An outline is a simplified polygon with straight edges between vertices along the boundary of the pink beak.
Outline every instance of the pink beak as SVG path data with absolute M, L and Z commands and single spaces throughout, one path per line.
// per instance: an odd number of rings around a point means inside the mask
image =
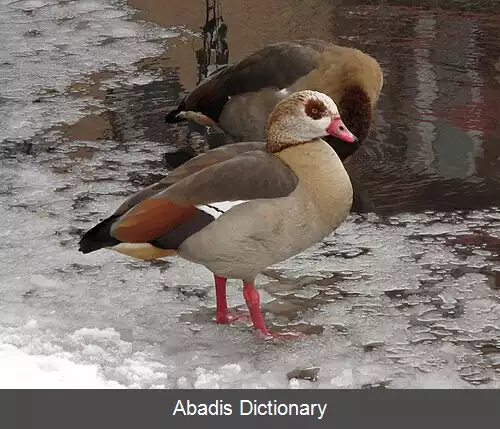
M 327 130 L 327 134 L 334 136 L 340 139 L 350 143 L 354 143 L 358 142 L 358 138 L 353 134 L 349 131 L 343 122 L 340 117 L 333 117 L 331 123 Z

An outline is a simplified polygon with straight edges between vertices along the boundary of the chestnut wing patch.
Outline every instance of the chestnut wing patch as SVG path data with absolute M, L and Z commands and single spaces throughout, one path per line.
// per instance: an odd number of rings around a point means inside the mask
M 233 201 L 231 202 L 215 203 L 197 206 L 197 210 L 195 214 L 155 239 L 150 241 L 150 243 L 157 247 L 164 249 L 176 249 L 181 245 L 183 241 L 199 231 L 227 211 L 236 205 L 244 203 L 246 201 Z
M 143 243 L 151 241 L 166 233 L 196 215 L 199 210 L 194 205 L 178 205 L 167 199 L 153 197 L 144 200 L 123 216 L 111 227 L 111 235 L 122 242 L 137 243 Z
M 193 159 L 185 168 L 181 167 L 160 181 L 132 195 L 108 218 L 102 221 L 84 234 L 79 243 L 79 250 L 88 253 L 107 247 L 116 248 L 120 243 L 139 244 L 149 243 L 162 249 L 175 250 L 187 238 L 200 230 L 236 205 L 255 199 L 281 198 L 289 194 L 297 187 L 298 179 L 294 172 L 280 159 L 262 150 L 264 143 L 257 142 L 232 145 L 226 149 L 221 148 L 210 152 Z

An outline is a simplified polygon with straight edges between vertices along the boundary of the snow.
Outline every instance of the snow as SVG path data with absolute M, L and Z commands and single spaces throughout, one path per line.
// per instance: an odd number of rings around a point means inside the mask
M 98 368 L 94 365 L 90 365 L 76 364 L 67 359 L 56 356 L 58 355 L 46 356 L 39 356 L 27 354 L 15 346 L 5 345 L 0 345 L 0 378 L 2 381 L 2 388 L 13 389 L 27 389 L 46 388 L 48 387 L 56 389 L 61 388 L 74 388 L 78 389 L 93 388 L 111 388 L 120 386 L 119 384 L 105 381 L 98 373 Z
M 82 328 L 63 338 L 47 338 L 47 334 L 39 331 L 35 320 L 31 320 L 24 327 L 7 329 L 0 334 L 0 379 L 2 388 L 55 388 L 87 389 L 104 388 L 120 388 L 163 387 L 163 382 L 169 377 L 163 371 L 166 367 L 158 362 L 150 361 L 143 352 L 133 352 L 131 343 L 121 341 L 119 333 L 112 329 L 96 329 Z M 113 364 L 113 380 L 107 379 L 103 363 Z
M 87 74 L 109 69 L 117 73 L 106 85 L 145 85 L 159 76 L 138 72 L 133 63 L 141 58 L 162 52 L 175 32 L 129 19 L 133 11 L 121 1 L 105 0 L 73 2 L 0 0 L 0 72 L 0 274 L 0 388 L 35 388 L 354 388 L 382 386 L 397 388 L 500 388 L 499 370 L 500 290 L 493 286 L 499 269 L 496 248 L 452 242 L 479 229 L 494 237 L 500 237 L 500 209 L 468 213 L 443 213 L 403 214 L 389 218 L 351 216 L 338 232 L 301 255 L 269 269 L 257 279 L 268 320 L 276 325 L 300 326 L 310 334 L 294 342 L 275 343 L 252 337 L 249 326 L 217 326 L 214 322 L 215 299 L 211 274 L 206 269 L 175 257 L 163 263 L 145 263 L 106 250 L 82 256 L 77 250 L 79 234 L 115 209 L 126 195 L 137 188 L 128 172 L 147 174 L 166 148 L 160 143 L 139 141 L 87 141 L 59 143 L 51 152 L 36 144 L 33 155 L 19 153 L 25 139 L 29 139 L 62 121 L 72 123 L 87 114 L 88 105 L 104 108 L 97 99 L 69 97 L 64 90 L 74 81 L 85 81 Z M 318 381 L 287 379 L 286 374 L 295 368 L 320 367 Z M 239 282 L 229 281 L 228 293 L 231 307 L 244 305 Z M 93 158 L 76 163 L 67 155 L 81 148 L 93 149 Z M 56 91 L 42 103 L 32 103 L 48 87 Z M 118 38 L 112 44 L 101 43 L 108 37 Z M 25 36 L 30 30 L 39 30 L 39 35 Z

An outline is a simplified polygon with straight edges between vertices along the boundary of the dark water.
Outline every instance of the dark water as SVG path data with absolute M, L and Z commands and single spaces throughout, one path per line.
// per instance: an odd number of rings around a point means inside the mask
M 424 2 L 428 7 L 424 9 L 411 7 L 411 3 L 392 2 L 390 7 L 357 7 L 353 18 L 358 24 L 369 21 L 362 39 L 370 52 L 379 60 L 385 71 L 386 81 L 378 110 L 378 117 L 367 148 L 353 160 L 357 176 L 368 188 L 380 212 L 434 209 L 441 210 L 481 208 L 499 204 L 499 184 L 500 129 L 496 117 L 496 107 L 500 94 L 499 46 L 497 36 L 500 23 L 498 15 L 485 13 L 499 8 L 497 2 Z M 475 3 L 476 7 L 466 8 L 466 4 Z
M 376 57 L 384 71 L 385 81 L 371 134 L 364 146 L 347 163 L 352 179 L 364 186 L 376 213 L 384 215 L 411 211 L 420 212 L 428 210 L 445 211 L 479 209 L 500 205 L 500 127 L 497 116 L 500 93 L 500 3 L 494 0 L 488 1 L 444 0 L 402 1 L 309 0 L 301 1 L 284 0 L 247 2 L 238 0 L 226 1 L 211 0 L 207 3 L 215 5 L 215 17 L 223 20 L 226 27 L 218 47 L 218 57 L 204 55 L 203 38 L 183 37 L 170 39 L 162 56 L 140 60 L 137 65 L 141 70 L 162 72 L 164 80 L 101 91 L 95 96 L 104 100 L 107 112 L 98 116 L 91 116 L 64 130 L 69 140 L 111 139 L 126 146 L 128 142 L 137 141 L 163 146 L 166 153 L 179 148 L 193 148 L 198 151 L 220 144 L 225 138 L 219 134 L 207 134 L 207 130 L 195 125 L 165 125 L 162 116 L 188 91 L 217 63 L 231 62 L 269 43 L 299 38 L 316 37 L 359 48 Z M 174 1 L 130 0 L 132 4 L 142 10 L 135 18 L 150 20 L 168 27 L 183 27 L 196 32 L 205 27 L 203 34 L 206 43 L 216 32 L 209 22 L 214 15 L 207 12 L 204 1 L 179 3 Z M 137 185 L 148 184 L 159 176 L 146 177 L 142 176 Z M 99 88 L 99 74 L 93 78 Z M 158 155 L 158 168 L 162 157 L 161 151 Z
M 350 175 L 365 187 L 378 213 L 385 214 L 408 211 L 474 209 L 500 205 L 500 126 L 497 119 L 497 108 L 500 97 L 500 4 L 495 1 L 430 1 L 275 1 L 275 25 L 269 16 L 272 6 L 253 2 L 251 6 L 235 1 L 222 3 L 220 13 L 228 27 L 227 36 L 230 62 L 267 43 L 302 37 L 318 37 L 357 47 L 371 54 L 380 62 L 385 74 L 385 83 L 371 135 L 365 146 L 349 162 Z M 179 92 L 190 90 L 198 79 L 196 56 L 190 42 L 177 42 L 162 58 L 144 67 L 165 69 L 165 81 L 109 94 L 106 101 L 119 110 L 113 115 L 117 130 L 115 137 L 128 138 L 142 138 L 180 147 L 200 142 L 199 128 L 192 127 L 182 130 L 162 124 L 162 114 L 178 101 Z M 134 5 L 150 10 L 145 16 L 167 25 L 183 25 L 182 15 L 190 25 L 198 18 L 197 27 L 205 24 L 205 5 L 177 6 L 171 1 L 167 12 L 154 1 L 136 1 Z M 210 136 L 209 143 L 216 144 L 216 138 Z M 247 26 L 240 25 L 245 18 Z

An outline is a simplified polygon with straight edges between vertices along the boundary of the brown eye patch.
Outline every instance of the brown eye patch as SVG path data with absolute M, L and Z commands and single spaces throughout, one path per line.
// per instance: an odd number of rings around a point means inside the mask
M 306 114 L 313 119 L 317 120 L 325 116 L 326 114 L 327 108 L 323 102 L 316 100 L 309 100 L 306 105 L 305 110 Z

